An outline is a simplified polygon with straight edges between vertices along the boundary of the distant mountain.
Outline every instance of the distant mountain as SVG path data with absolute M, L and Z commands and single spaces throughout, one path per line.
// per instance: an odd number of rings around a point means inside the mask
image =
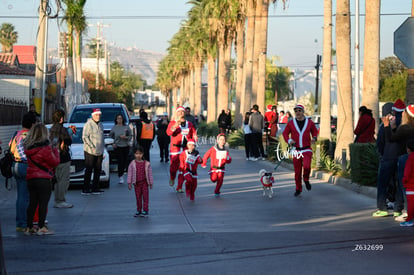
M 147 51 L 133 47 L 127 48 L 109 47 L 110 55 L 110 62 L 118 61 L 125 69 L 127 71 L 133 72 L 141 75 L 147 82 L 150 85 L 154 84 L 156 80 L 156 76 L 160 62 L 165 54 Z

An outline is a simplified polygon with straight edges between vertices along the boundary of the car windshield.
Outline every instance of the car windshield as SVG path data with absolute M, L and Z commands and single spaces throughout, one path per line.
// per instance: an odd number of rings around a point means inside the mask
M 78 108 L 73 115 L 70 120 L 69 123 L 86 123 L 87 119 L 91 117 L 92 109 L 93 108 Z M 100 120 L 103 122 L 114 122 L 115 120 L 115 116 L 118 114 L 122 114 L 122 109 L 118 107 L 112 107 L 114 108 L 108 107 L 110 108 L 101 108 L 102 115 L 101 116 Z M 124 116 L 124 120 L 126 120 L 125 118 Z
M 79 126 L 76 130 L 76 132 L 72 137 L 72 143 L 75 144 L 83 144 L 82 136 L 83 128 L 79 128 Z

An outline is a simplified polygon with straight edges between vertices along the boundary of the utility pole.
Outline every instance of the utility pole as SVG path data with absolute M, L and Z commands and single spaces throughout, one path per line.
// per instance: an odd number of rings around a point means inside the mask
M 359 113 L 358 111 L 360 103 L 360 65 L 359 63 L 360 59 L 359 42 L 360 37 L 359 32 L 359 0 L 355 0 L 355 47 L 354 52 L 355 50 L 354 59 L 354 104 L 353 102 L 354 106 L 353 108 L 354 112 L 354 127 L 356 127 L 359 117 Z
M 315 65 L 316 73 L 316 77 L 315 82 L 316 80 L 315 89 L 315 113 L 318 113 L 318 100 L 319 94 L 318 96 L 319 86 L 319 69 L 321 64 L 322 56 L 318 54 L 317 53 L 316 67 Z
M 96 46 L 96 80 L 95 87 L 98 92 L 99 88 L 99 73 L 100 69 L 99 64 L 99 59 L 100 46 L 101 38 L 100 31 L 101 33 L 101 28 L 105 27 L 109 27 L 111 25 L 105 25 L 99 22 L 98 21 L 97 25 L 88 25 L 91 26 L 95 26 L 97 27 Z
M 36 60 L 35 83 L 35 90 L 33 102 L 36 108 L 36 112 L 41 113 L 41 121 L 44 122 L 44 105 L 45 95 L 44 97 L 45 89 L 46 60 L 47 56 L 46 52 L 47 50 L 47 24 L 48 16 L 46 12 L 48 4 L 48 0 L 41 0 L 40 4 L 39 13 L 39 30 L 37 38 Z

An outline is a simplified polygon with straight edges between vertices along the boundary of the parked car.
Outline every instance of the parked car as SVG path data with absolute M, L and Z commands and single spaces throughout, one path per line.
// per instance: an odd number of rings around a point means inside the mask
M 70 185 L 82 185 L 84 181 L 85 168 L 84 161 L 84 155 L 82 135 L 84 123 L 77 123 L 75 124 L 69 124 L 76 126 L 76 133 L 72 137 L 72 144 L 70 147 L 71 158 L 70 173 Z M 108 188 L 110 184 L 109 154 L 107 150 L 105 149 L 103 157 L 102 168 L 100 178 L 100 188 Z M 105 143 L 113 143 L 113 140 L 109 138 L 105 138 Z M 67 127 L 70 125 L 65 125 L 63 126 Z M 92 177 L 93 180 L 93 174 Z
M 93 104 L 80 104 L 75 106 L 69 116 L 68 123 L 70 125 L 75 124 L 79 124 L 83 125 L 91 115 L 93 109 L 98 108 L 101 110 L 102 114 L 100 120 L 102 122 L 104 129 L 104 137 L 109 138 L 110 131 L 115 124 L 115 119 L 116 115 L 121 114 L 124 118 L 125 123 L 130 126 L 133 137 L 131 141 L 131 146 L 135 145 L 136 140 L 135 131 L 135 124 L 131 122 L 130 118 L 129 113 L 125 105 L 121 103 L 95 103 Z M 113 148 L 111 144 L 106 145 L 109 154 L 110 164 L 115 163 L 116 159 L 113 153 Z

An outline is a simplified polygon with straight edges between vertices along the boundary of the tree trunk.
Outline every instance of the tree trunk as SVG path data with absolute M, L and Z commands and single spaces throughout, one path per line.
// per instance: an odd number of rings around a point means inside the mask
M 88 103 L 86 102 L 82 102 L 83 95 L 82 86 L 82 57 L 81 59 L 82 51 L 82 38 L 81 33 L 77 32 L 76 33 L 76 78 L 75 83 L 76 89 L 75 87 L 76 95 L 76 103 L 79 104 L 84 103 Z
M 362 104 L 372 110 L 374 119 L 379 117 L 379 72 L 380 50 L 380 0 L 375 1 L 366 1 L 365 33 L 364 56 L 363 85 Z M 357 111 L 358 106 L 354 106 L 354 111 Z M 376 130 L 378 130 L 378 123 L 376 123 Z
M 195 104 L 195 67 L 191 67 L 193 68 L 190 68 L 189 77 L 189 97 L 188 95 L 189 102 L 189 106 L 194 112 Z
M 224 42 L 218 45 L 219 52 L 218 67 L 218 103 L 217 101 L 218 107 L 218 112 L 221 113 L 221 111 L 228 108 L 229 90 L 229 69 L 230 61 L 227 57 L 227 51 L 232 48 Z
M 215 58 L 209 54 L 208 59 L 208 86 L 207 107 L 207 121 L 208 123 L 213 122 L 216 120 L 217 116 L 217 103 L 216 98 L 217 100 L 216 89 L 216 67 Z
M 255 18 L 255 5 L 254 0 L 249 0 L 247 8 L 247 25 L 246 42 L 245 49 L 244 54 L 245 52 L 244 71 L 243 69 L 244 75 L 244 79 L 245 85 L 244 83 L 245 88 L 242 90 L 242 98 L 244 98 L 244 109 L 246 112 L 249 111 L 252 105 L 252 90 L 253 56 L 254 40 Z M 244 91 L 244 97 L 243 95 Z
M 247 111 L 244 108 L 244 99 L 242 95 L 243 87 L 243 80 L 244 58 L 244 51 L 245 29 L 245 20 L 240 20 L 237 25 L 237 31 L 236 29 L 237 34 L 236 51 L 237 58 L 236 93 L 236 97 L 234 125 L 236 129 L 241 128 L 244 117 L 244 113 Z
M 352 100 L 351 68 L 350 55 L 351 40 L 350 39 L 350 9 L 349 0 L 337 0 L 336 33 L 337 57 L 338 81 L 338 116 L 337 143 L 335 153 L 335 158 L 341 158 L 343 149 L 345 149 L 347 153 L 347 159 L 349 159 L 349 144 L 353 142 L 353 123 Z
M 332 52 L 332 0 L 324 0 L 324 27 L 323 56 L 322 81 L 321 109 L 320 110 L 320 138 L 325 139 L 331 139 L 331 127 L 330 123 L 331 111 L 331 74 Z
M 257 10 L 261 19 L 258 30 L 255 34 L 258 36 L 257 43 L 259 44 L 254 47 L 259 49 L 258 61 L 257 94 L 257 103 L 262 110 L 266 110 L 265 96 L 266 72 L 267 43 L 268 20 L 268 16 L 269 0 L 259 0 L 258 3 L 262 2 L 260 11 L 258 8 Z
M 194 90 L 194 103 L 193 114 L 196 116 L 200 115 L 201 111 L 202 94 L 201 89 L 202 91 L 202 85 L 201 81 L 202 75 L 202 70 L 203 64 L 201 61 L 197 61 L 195 65 L 194 74 L 194 81 L 195 85 Z

